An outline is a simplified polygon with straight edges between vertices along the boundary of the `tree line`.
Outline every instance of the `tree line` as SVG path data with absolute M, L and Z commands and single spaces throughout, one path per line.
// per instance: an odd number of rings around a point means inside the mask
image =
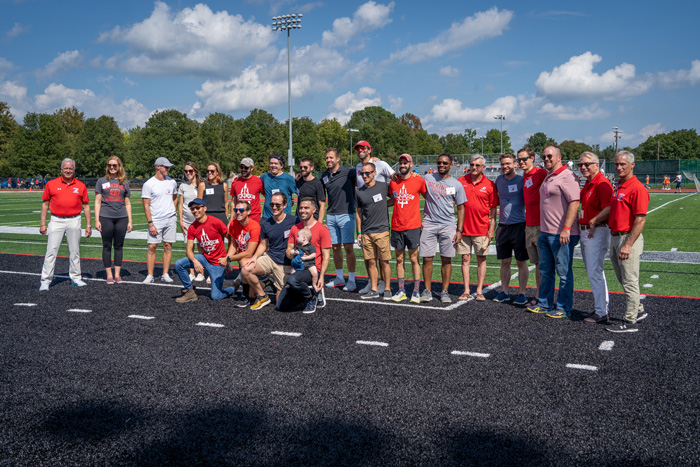
M 76 160 L 78 176 L 98 177 L 104 174 L 105 160 L 113 154 L 121 158 L 130 177 L 149 176 L 153 171 L 153 163 L 157 157 L 166 157 L 180 169 L 189 160 L 203 167 L 213 161 L 219 162 L 225 173 L 236 170 L 241 159 L 250 156 L 256 163 L 255 173 L 260 174 L 267 170 L 268 155 L 278 152 L 286 157 L 288 146 L 288 121 L 281 122 L 264 110 L 254 108 L 246 118 L 236 119 L 224 113 L 211 113 L 201 123 L 174 109 L 155 112 L 143 126 L 122 131 L 113 117 L 104 115 L 97 118 L 88 118 L 75 107 L 61 108 L 52 113 L 27 113 L 21 124 L 16 122 L 6 102 L 0 102 L 0 176 L 24 177 L 40 175 L 56 176 L 61 159 L 70 158 Z M 500 154 L 502 136 L 504 152 L 512 152 L 521 146 L 513 148 L 508 132 L 493 128 L 480 138 L 474 129 L 465 129 L 463 133 L 440 135 L 425 131 L 418 116 L 408 113 L 398 116 L 379 106 L 371 106 L 353 113 L 347 124 L 343 125 L 336 119 L 326 119 L 316 124 L 308 117 L 293 118 L 292 125 L 294 158 L 297 162 L 305 156 L 313 159 L 317 168 L 325 168 L 324 153 L 327 147 L 336 147 L 344 164 L 351 164 L 351 141 L 368 140 L 372 145 L 373 153 L 394 164 L 400 154 L 431 155 L 447 152 L 453 154 Z M 661 159 L 696 158 L 700 155 L 700 135 L 693 129 L 673 131 L 653 136 L 636 148 L 630 148 L 640 160 Z M 601 150 L 600 146 L 565 139 L 558 144 L 565 159 L 576 159 L 584 151 L 591 151 L 606 159 L 612 159 L 615 149 L 611 146 Z M 547 145 L 558 143 L 543 132 L 537 132 L 524 143 L 540 154 Z

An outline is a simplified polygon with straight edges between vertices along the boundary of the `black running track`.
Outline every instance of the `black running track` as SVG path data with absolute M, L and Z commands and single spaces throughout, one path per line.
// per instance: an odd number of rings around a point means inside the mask
M 421 307 L 393 306 L 384 301 L 360 302 L 357 295 L 330 289 L 328 306 L 314 314 L 275 312 L 270 306 L 258 311 L 233 308 L 230 300 L 214 303 L 201 289 L 199 301 L 177 306 L 178 287 L 139 284 L 146 271 L 143 263 L 126 263 L 124 277 L 133 283 L 114 285 L 88 279 L 88 287 L 77 288 L 58 278 L 47 293 L 38 293 L 39 276 L 6 272 L 39 274 L 42 257 L 0 255 L 2 284 L 0 330 L 0 464 L 7 465 L 333 465 L 457 465 L 486 464 L 548 465 L 700 465 L 700 385 L 698 300 L 648 297 L 645 301 L 649 315 L 636 334 L 611 334 L 600 326 L 530 314 L 520 307 L 492 302 L 469 302 L 451 310 L 436 302 Z M 100 261 L 82 260 L 84 277 L 104 279 Z M 588 311 L 593 305 L 590 293 L 576 292 L 576 309 Z M 614 316 L 621 317 L 623 297 L 611 296 Z M 67 275 L 67 259 L 58 259 L 57 274 Z M 201 326 L 196 323 L 220 324 L 224 327 Z M 271 332 L 300 333 L 296 337 Z

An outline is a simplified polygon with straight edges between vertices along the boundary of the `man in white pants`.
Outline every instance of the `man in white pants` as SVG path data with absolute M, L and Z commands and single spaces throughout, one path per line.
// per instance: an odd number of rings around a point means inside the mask
M 160 157 L 155 161 L 156 173 L 142 187 L 142 197 L 145 214 L 148 225 L 148 231 L 147 276 L 143 282 L 148 283 L 154 282 L 154 270 L 158 243 L 163 243 L 163 272 L 161 281 L 172 284 L 173 280 L 168 274 L 172 255 L 172 243 L 176 242 L 177 226 L 176 204 L 177 200 L 177 183 L 167 175 L 173 165 L 166 157 Z
M 587 180 L 580 193 L 581 205 L 579 224 L 581 234 L 580 238 L 582 254 L 594 297 L 595 310 L 585 315 L 584 322 L 591 324 L 608 323 L 609 294 L 604 269 L 605 258 L 610 245 L 611 234 L 607 222 L 607 208 L 610 204 L 613 191 L 611 183 L 599 169 L 599 159 L 597 155 L 591 152 L 583 152 L 578 163 L 579 171 Z M 605 209 L 606 213 L 600 215 Z
M 70 260 L 69 273 L 72 285 L 80 287 L 87 285 L 81 278 L 81 271 L 79 247 L 81 231 L 81 209 L 87 220 L 86 237 L 90 237 L 92 232 L 89 200 L 85 184 L 74 178 L 75 162 L 71 159 L 64 159 L 61 164 L 61 176 L 50 181 L 46 184 L 42 198 L 40 233 L 44 235 L 48 234 L 48 239 L 45 260 L 42 269 L 40 291 L 48 291 L 54 274 L 56 256 L 65 234 L 69 250 Z M 47 229 L 46 218 L 49 207 L 51 211 L 51 220 Z

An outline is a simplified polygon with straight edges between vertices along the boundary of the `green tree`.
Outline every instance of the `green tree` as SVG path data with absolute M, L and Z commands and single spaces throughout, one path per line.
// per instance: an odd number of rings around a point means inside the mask
M 421 119 L 415 115 L 411 113 L 406 113 L 399 117 L 399 122 L 404 125 L 408 126 L 414 133 L 418 131 L 423 129 Z
M 9 152 L 11 143 L 18 131 L 19 126 L 14 117 L 10 111 L 10 106 L 4 102 L 0 102 L 0 176 L 7 177 L 13 175 L 10 165 L 9 158 Z
M 104 115 L 96 119 L 90 118 L 86 120 L 76 143 L 75 157 L 79 173 L 98 177 L 104 175 L 106 160 L 112 156 L 117 156 L 124 160 L 125 147 L 124 142 L 124 137 L 114 117 Z
M 581 154 L 586 151 L 592 151 L 591 147 L 585 143 L 571 140 L 565 140 L 560 143 L 559 147 L 561 151 L 563 161 L 566 162 L 569 160 L 575 161 L 578 160 Z
M 485 154 L 500 154 L 501 150 L 501 130 L 493 128 L 487 131 L 483 141 Z M 509 135 L 507 134 L 507 130 L 503 130 L 503 152 L 505 153 L 513 151 L 511 144 Z
M 377 125 L 383 120 L 394 121 L 398 121 L 397 117 L 392 113 L 379 106 L 370 106 L 361 110 L 355 111 L 352 115 L 347 125 L 350 128 L 361 129 L 359 128 L 366 124 L 373 125 Z
M 542 154 L 545 148 L 551 145 L 557 145 L 556 141 L 542 132 L 537 132 L 529 137 L 527 141 L 527 145 L 537 154 Z
M 236 171 L 241 159 L 245 158 L 248 151 L 247 146 L 243 144 L 243 126 L 241 120 L 237 121 L 231 116 L 221 113 L 213 113 L 208 115 L 201 125 L 200 132 L 203 145 L 208 161 L 216 161 L 220 164 L 224 173 L 228 174 L 231 170 Z
M 140 146 L 142 153 L 140 164 L 150 165 L 148 172 L 153 172 L 153 164 L 158 157 L 166 157 L 174 164 L 173 177 L 182 172 L 185 161 L 193 161 L 204 165 L 208 162 L 205 153 L 200 136 L 198 123 L 188 118 L 184 113 L 172 109 L 154 113 L 146 123 L 142 131 L 138 132 L 138 137 L 142 139 Z
M 339 150 L 341 157 L 346 159 L 349 157 L 350 145 L 350 133 L 348 129 L 344 128 L 337 119 L 323 119 L 317 126 L 319 137 L 323 151 L 325 154 L 325 149 L 333 147 Z M 358 141 L 355 137 L 358 133 L 354 133 L 353 138 L 353 142 Z M 325 167 L 325 163 L 320 167 Z M 347 161 L 342 162 L 347 164 Z
M 293 155 L 297 168 L 301 159 L 307 157 L 313 159 L 315 167 L 325 167 L 324 149 L 321 140 L 316 124 L 308 117 L 302 117 L 300 118 L 293 118 L 292 122 L 293 138 Z
M 153 164 L 145 157 L 143 149 L 143 138 L 142 136 L 143 128 L 137 126 L 128 130 L 124 135 L 125 156 L 123 161 L 127 175 L 131 178 L 141 177 L 141 178 L 150 176 L 153 169 Z
M 57 176 L 60 172 L 60 163 L 63 159 L 72 157 L 70 145 L 65 129 L 55 115 L 28 113 L 13 139 L 11 149 L 9 153 L 9 161 L 14 173 L 22 177 L 40 175 Z
M 647 160 L 666 159 L 681 159 L 696 158 L 700 157 L 700 136 L 695 129 L 682 129 L 652 136 L 632 151 L 639 160 Z
M 268 158 L 270 154 L 277 153 L 282 154 L 285 158 L 285 166 L 288 146 L 288 142 L 285 133 L 285 128 L 272 114 L 260 109 L 253 109 L 244 121 L 243 134 L 243 142 L 250 148 L 249 156 L 256 162 L 256 173 L 261 173 L 267 170 L 268 166 Z
M 440 141 L 440 138 L 438 134 L 429 134 L 424 130 L 419 130 L 414 135 L 414 146 L 412 155 L 424 155 L 439 154 L 443 152 L 443 147 Z

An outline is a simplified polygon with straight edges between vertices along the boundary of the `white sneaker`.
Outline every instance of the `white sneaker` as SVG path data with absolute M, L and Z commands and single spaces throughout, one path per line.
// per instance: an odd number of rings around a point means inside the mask
M 88 285 L 83 281 L 81 280 L 75 280 L 77 281 L 71 281 L 71 285 L 79 287 L 84 287 Z
M 326 283 L 326 287 L 332 288 L 337 287 L 342 287 L 346 284 L 345 283 L 344 279 L 336 277 L 330 281 Z
M 195 278 L 192 280 L 199 282 L 203 281 L 205 280 L 205 276 L 202 274 L 197 274 Z
M 161 281 L 167 283 L 172 283 L 175 281 L 166 273 L 164 273 L 161 277 Z
M 377 292 L 379 295 L 383 295 L 385 291 L 386 286 L 384 281 L 380 279 L 378 282 L 378 288 Z
M 42 282 L 40 286 L 39 291 L 48 291 L 49 289 L 49 283 Z
M 195 275 L 193 274 L 189 274 L 189 277 L 190 281 L 194 281 L 195 279 Z
M 143 283 L 153 283 L 154 281 L 154 276 L 152 275 L 147 275 L 145 279 L 144 278 Z

